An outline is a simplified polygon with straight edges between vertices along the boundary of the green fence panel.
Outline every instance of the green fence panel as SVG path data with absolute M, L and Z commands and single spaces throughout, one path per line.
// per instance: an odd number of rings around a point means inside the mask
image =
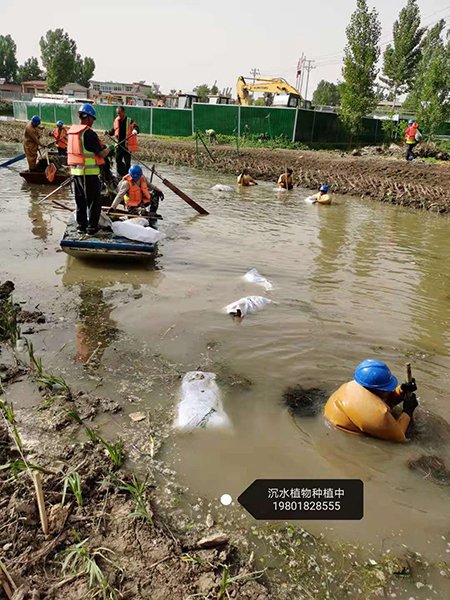
M 192 136 L 192 110 L 188 109 L 152 108 L 152 135 L 163 135 L 181 137 Z
M 44 123 L 48 123 L 53 124 L 56 122 L 55 115 L 55 110 L 57 105 L 53 104 L 40 104 L 40 113 L 41 121 Z
M 27 103 L 22 101 L 14 101 L 13 104 L 13 108 L 14 118 L 21 121 L 26 121 L 27 119 Z
M 35 115 L 41 116 L 39 114 L 39 105 L 35 104 L 27 103 L 27 120 L 29 120 Z
M 130 118 L 138 125 L 140 133 L 146 134 L 150 134 L 150 120 L 151 107 L 139 107 L 125 106 L 125 112 L 126 116 Z
M 194 125 L 194 131 L 198 130 L 202 132 L 208 129 L 213 129 L 218 133 L 224 135 L 237 135 L 238 129 L 238 118 L 239 107 L 235 105 L 212 105 L 200 103 L 193 103 Z
M 250 106 L 251 107 L 240 106 L 240 127 L 241 135 L 247 134 L 252 135 L 265 135 L 270 138 L 274 138 L 280 136 L 285 136 L 291 141 L 293 134 L 295 119 L 296 109 L 279 107 L 281 108 L 262 107 Z
M 55 105 L 55 117 L 56 121 L 61 120 L 65 125 L 69 126 L 73 123 L 72 118 L 71 106 L 66 104 L 67 105 Z

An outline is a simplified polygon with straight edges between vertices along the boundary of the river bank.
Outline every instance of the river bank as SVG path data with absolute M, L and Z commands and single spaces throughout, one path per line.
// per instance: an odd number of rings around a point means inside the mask
M 238 175 L 244 166 L 248 167 L 255 178 L 275 182 L 287 166 L 293 168 L 303 187 L 315 189 L 324 183 L 332 185 L 334 192 L 370 198 L 398 205 L 440 213 L 450 213 L 450 165 L 442 162 L 431 163 L 419 160 L 408 163 L 399 154 L 398 158 L 379 156 L 352 156 L 338 151 L 334 152 L 321 151 L 241 148 L 238 155 L 235 148 L 228 146 L 211 146 L 212 159 L 200 144 L 199 154 L 193 141 L 170 141 L 140 136 L 140 158 L 151 163 L 163 163 L 201 168 L 220 173 Z M 24 123 L 0 123 L 0 141 L 21 143 Z

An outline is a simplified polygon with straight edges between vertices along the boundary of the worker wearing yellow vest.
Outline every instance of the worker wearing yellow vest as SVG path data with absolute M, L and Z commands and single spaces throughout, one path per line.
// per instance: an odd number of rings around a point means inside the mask
M 139 149 L 137 135 L 139 132 L 139 127 L 134 121 L 126 116 L 124 106 L 119 106 L 116 111 L 117 115 L 114 121 L 113 127 L 104 133 L 110 136 L 114 135 L 118 142 L 115 156 L 116 158 L 117 172 L 120 177 L 124 177 L 129 171 L 131 164 L 131 157 L 130 152 L 135 154 Z
M 418 403 L 415 393 L 417 387 L 414 379 L 409 383 L 398 385 L 398 381 L 384 362 L 368 359 L 358 365 L 354 373 L 354 380 L 344 384 L 333 393 L 325 405 L 324 414 L 327 420 L 339 429 L 349 432 L 364 434 L 380 439 L 397 442 L 407 442 L 406 432 Z M 392 413 L 392 409 L 403 401 L 403 409 L 397 418 Z
M 143 208 L 150 209 L 152 213 L 157 211 L 159 204 L 159 200 L 164 200 L 164 193 L 152 184 L 148 183 L 142 171 L 141 167 L 137 165 L 130 166 L 129 173 L 121 180 L 117 194 L 109 210 L 114 210 L 122 201 L 129 212 L 140 212 L 137 210 Z
M 58 154 L 63 156 L 67 155 L 67 151 L 68 139 L 67 137 L 68 129 L 60 119 L 56 124 L 56 128 L 49 135 L 54 138 L 58 150 Z
M 68 156 L 67 163 L 70 167 L 74 182 L 75 197 L 77 208 L 77 223 L 79 232 L 94 235 L 98 232 L 98 225 L 101 209 L 101 184 L 99 178 L 100 166 L 104 164 L 104 158 L 110 153 L 114 146 L 105 147 L 100 141 L 97 134 L 93 131 L 92 126 L 96 118 L 96 112 L 91 104 L 83 104 L 78 113 L 81 123 L 70 127 L 68 131 Z
M 409 119 L 408 126 L 405 132 L 406 154 L 406 160 L 408 161 L 415 160 L 416 156 L 413 151 L 414 147 L 421 141 L 422 135 L 419 130 L 417 121 L 414 119 Z

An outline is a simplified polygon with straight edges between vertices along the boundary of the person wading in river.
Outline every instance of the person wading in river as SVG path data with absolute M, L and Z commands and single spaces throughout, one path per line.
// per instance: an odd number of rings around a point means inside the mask
M 325 418 L 339 429 L 354 433 L 363 433 L 376 438 L 397 442 L 407 442 L 406 432 L 418 403 L 414 392 L 418 389 L 414 379 L 409 383 L 398 385 L 398 381 L 385 363 L 375 360 L 368 359 L 359 364 L 354 373 L 354 379 L 338 388 L 327 401 L 324 411 Z M 393 408 L 403 401 L 403 410 L 397 419 L 391 412 Z
M 38 151 L 41 143 L 40 140 L 43 128 L 41 126 L 40 128 L 41 120 L 36 114 L 26 126 L 24 133 L 24 137 L 23 144 L 24 150 L 28 164 L 29 171 L 36 170 Z
M 96 118 L 95 109 L 89 104 L 83 104 L 78 113 L 81 123 L 77 125 L 72 125 L 68 131 L 68 158 L 67 163 L 71 168 L 74 184 L 75 197 L 77 208 L 78 232 L 93 235 L 98 232 L 98 225 L 101 209 L 101 185 L 99 177 L 100 166 L 104 164 L 104 159 L 114 148 L 113 144 L 107 148 L 101 144 L 97 134 L 93 131 L 92 126 Z
M 238 185 L 245 186 L 249 186 L 258 185 L 257 183 L 250 174 L 249 169 L 245 168 L 239 175 L 237 179 L 237 181 Z
M 329 205 L 332 203 L 332 199 L 330 194 L 328 193 L 329 189 L 329 185 L 322 185 L 318 193 L 310 197 L 312 205 L 313 204 L 325 205 Z
M 117 172 L 120 177 L 126 176 L 131 166 L 131 158 L 130 153 L 138 152 L 139 148 L 138 144 L 137 135 L 140 129 L 136 123 L 126 116 L 124 107 L 120 105 L 117 109 L 117 116 L 114 121 L 113 128 L 105 132 L 106 135 L 114 135 L 118 142 L 116 150 L 116 158 Z
M 130 213 L 138 213 L 140 208 L 148 209 L 152 212 L 156 212 L 159 205 L 159 200 L 164 200 L 164 194 L 159 188 L 148 182 L 143 174 L 141 167 L 137 165 L 130 166 L 129 172 L 121 181 L 117 194 L 108 212 L 113 211 L 122 201 Z
M 281 174 L 278 179 L 277 186 L 281 189 L 283 189 L 292 190 L 294 186 L 294 178 L 293 171 L 291 168 L 287 168 L 285 173 Z

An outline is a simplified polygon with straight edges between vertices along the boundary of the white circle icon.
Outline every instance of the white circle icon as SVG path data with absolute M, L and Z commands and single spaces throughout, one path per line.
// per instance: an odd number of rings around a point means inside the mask
M 220 502 L 225 506 L 229 506 L 232 502 L 232 498 L 231 495 L 227 494 L 223 494 L 220 498 Z

